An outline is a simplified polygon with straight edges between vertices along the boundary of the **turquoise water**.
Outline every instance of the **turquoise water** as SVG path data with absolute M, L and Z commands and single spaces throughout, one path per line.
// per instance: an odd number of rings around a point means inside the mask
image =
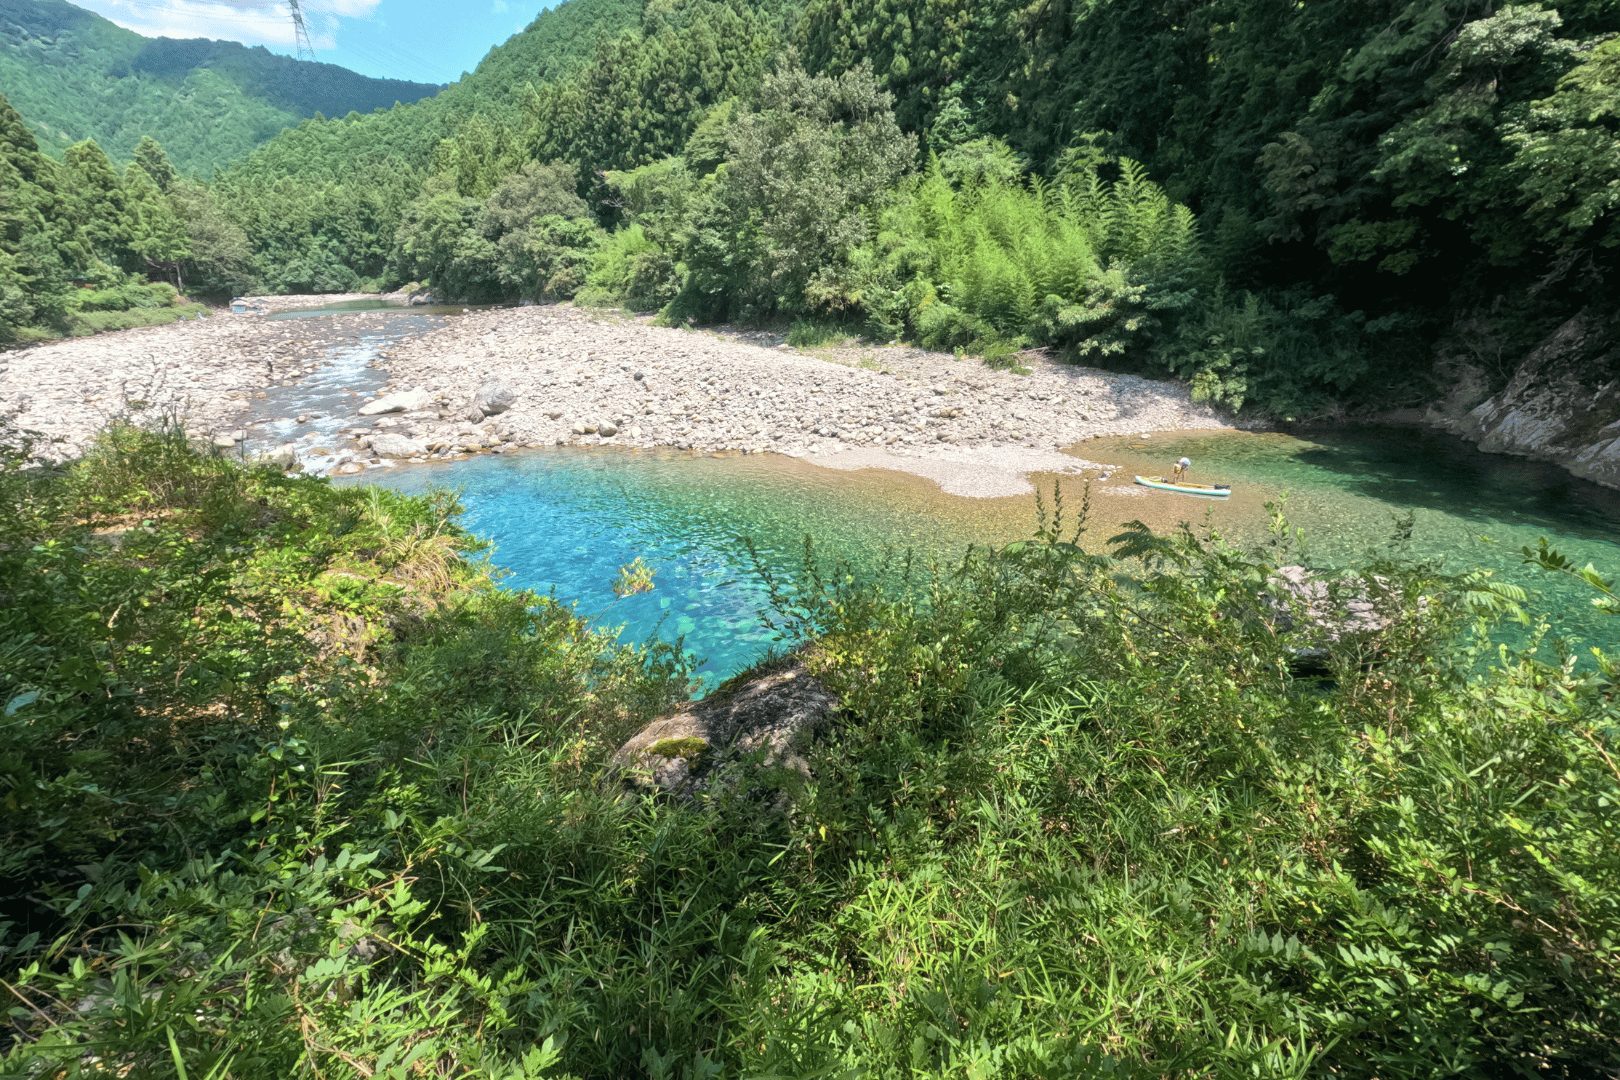
M 1405 428 L 1345 428 L 1306 435 L 1203 433 L 1092 441 L 1081 447 L 1086 457 L 1123 464 L 1128 472 L 1162 471 L 1183 454 L 1194 460 L 1193 478 L 1235 485 L 1230 506 L 1171 495 L 1153 497 L 1154 515 L 1179 506 L 1178 517 L 1201 525 L 1206 520 L 1233 536 L 1259 538 L 1267 516 L 1266 501 L 1282 499 L 1287 518 L 1304 533 L 1307 557 L 1316 563 L 1343 564 L 1390 546 L 1398 522 L 1410 514 L 1413 535 L 1401 553 L 1457 572 L 1481 566 L 1531 590 L 1536 607 L 1547 612 L 1556 631 L 1611 648 L 1620 645 L 1620 620 L 1601 616 L 1590 607 L 1593 594 L 1584 585 L 1525 566 L 1520 551 L 1545 536 L 1570 559 L 1593 564 L 1606 576 L 1620 579 L 1620 492 L 1579 480 L 1554 466 L 1506 456 L 1484 454 L 1455 439 Z M 1170 523 L 1153 516 L 1155 526 Z
M 959 551 L 969 538 L 983 533 L 983 524 L 934 505 L 938 498 L 924 482 L 883 476 L 854 478 L 778 457 L 732 455 L 709 457 L 659 452 L 557 449 L 374 472 L 365 480 L 411 492 L 447 486 L 460 491 L 467 527 L 494 543 L 493 561 L 510 572 L 509 584 L 556 596 L 599 625 L 620 628 L 623 642 L 680 641 L 701 662 L 700 675 L 711 685 L 759 660 L 778 640 L 763 619 L 769 609 L 768 590 L 748 546 L 751 541 L 764 563 L 790 580 L 803 563 L 805 536 L 814 536 L 818 561 L 843 561 L 869 569 L 888 553 L 907 549 L 941 557 Z M 613 591 L 620 568 L 639 558 L 655 570 L 653 591 L 620 599 Z
M 950 558 L 971 542 L 1001 542 L 1029 535 L 1035 519 L 1032 499 L 965 500 L 942 495 L 928 482 L 887 473 L 840 473 L 769 455 L 704 457 L 670 452 L 557 449 L 374 472 L 366 480 L 416 492 L 434 486 L 460 489 L 469 528 L 494 543 L 493 558 L 518 586 L 553 594 L 599 625 L 622 628 L 622 641 L 679 640 L 702 662 L 701 675 L 711 684 L 749 665 L 777 643 L 766 622 L 768 594 L 745 539 L 751 539 L 765 563 L 790 578 L 802 561 L 804 537 L 812 535 L 821 558 L 872 568 L 888 552 L 911 548 L 926 557 Z M 1525 567 L 1518 550 L 1546 535 L 1567 555 L 1620 577 L 1620 493 L 1581 482 L 1554 468 L 1476 452 L 1453 440 L 1398 430 L 1349 430 L 1308 437 L 1220 433 L 1094 441 L 1079 448 L 1086 458 L 1125 465 L 1126 474 L 1095 490 L 1087 546 L 1100 547 L 1125 520 L 1142 519 L 1163 530 L 1184 521 L 1245 541 L 1264 538 L 1268 503 L 1286 495 L 1286 513 L 1305 534 L 1305 559 L 1316 564 L 1350 563 L 1389 545 L 1401 517 L 1412 516 L 1412 539 L 1404 554 L 1458 571 L 1481 565 L 1531 589 L 1559 632 L 1610 647 L 1620 646 L 1620 622 L 1594 612 L 1582 585 Z M 1155 471 L 1184 454 L 1193 459 L 1195 477 L 1233 482 L 1234 499 L 1220 504 L 1130 487 L 1129 473 Z M 640 557 L 656 571 L 654 591 L 621 599 L 612 591 L 620 568 Z

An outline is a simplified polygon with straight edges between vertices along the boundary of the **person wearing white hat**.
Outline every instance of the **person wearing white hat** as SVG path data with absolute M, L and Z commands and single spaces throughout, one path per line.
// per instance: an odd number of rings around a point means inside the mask
M 1192 464 L 1188 457 L 1183 456 L 1178 461 L 1172 473 L 1172 482 L 1179 483 L 1186 479 L 1186 475 Z

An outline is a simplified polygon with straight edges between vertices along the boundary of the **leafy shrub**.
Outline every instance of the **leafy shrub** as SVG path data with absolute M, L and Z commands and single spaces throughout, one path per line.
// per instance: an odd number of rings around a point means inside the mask
M 842 698 L 850 718 L 814 761 L 818 783 L 800 824 L 809 894 L 829 900 L 799 924 L 818 944 L 754 998 L 746 1023 L 768 1034 L 750 1068 L 776 1074 L 858 1060 L 877 1072 L 914 1070 L 934 1075 L 1414 1075 L 1494 1073 L 1504 1061 L 1528 1061 L 1549 1075 L 1599 1075 L 1620 1063 L 1619 836 L 1609 807 L 1620 794 L 1615 659 L 1602 655 L 1582 669 L 1536 658 L 1534 643 L 1492 664 L 1479 613 L 1509 608 L 1516 593 L 1478 576 L 1447 580 L 1387 564 L 1369 568 L 1389 622 L 1333 644 L 1318 675 L 1300 675 L 1275 573 L 1288 545 L 1254 553 L 1134 528 L 1116 539 L 1123 561 L 1084 554 L 1059 533 L 924 575 L 912 591 L 875 591 L 832 573 L 792 601 L 793 620 L 818 635 L 809 663 Z
M 842 341 L 850 337 L 849 328 L 832 319 L 796 319 L 789 327 L 786 336 L 787 344 L 800 348 L 807 348 L 827 345 Z
M 905 320 L 922 345 L 939 349 L 1031 341 L 1056 346 L 1075 357 L 1155 356 L 1165 320 L 1195 304 L 1203 269 L 1193 219 L 1187 208 L 1173 205 L 1135 162 L 1121 161 L 1118 180 L 1108 184 L 1092 167 L 1049 184 L 1023 181 L 1005 155 L 975 142 L 941 158 L 882 216 L 882 226 L 868 255 L 851 260 L 851 266 L 883 265 L 888 275 L 870 273 L 850 290 L 878 309 L 903 292 L 911 301 Z
M 944 302 L 934 302 L 921 308 L 916 317 L 916 334 L 918 342 L 926 348 L 942 351 L 950 351 L 967 348 L 987 336 L 988 328 L 972 316 Z
M 703 181 L 692 201 L 691 236 L 682 253 L 689 272 L 673 314 L 717 318 L 805 314 L 813 281 L 840 269 L 869 234 L 869 215 L 913 164 L 915 145 L 896 125 L 891 100 L 866 67 L 836 76 L 813 76 L 794 68 L 768 75 L 761 89 L 759 107 L 729 116 L 726 163 Z
M 669 253 L 648 237 L 639 223 L 634 223 L 607 237 L 596 249 L 591 262 L 585 285 L 577 299 L 583 303 L 607 306 L 620 305 L 639 312 L 656 311 L 668 304 L 679 291 L 679 271 Z

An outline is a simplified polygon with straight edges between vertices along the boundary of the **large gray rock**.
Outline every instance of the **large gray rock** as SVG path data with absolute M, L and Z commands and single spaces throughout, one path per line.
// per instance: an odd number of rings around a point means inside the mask
M 1519 455 L 1557 463 L 1575 475 L 1613 487 L 1620 487 L 1620 347 L 1615 346 L 1613 313 L 1583 313 L 1563 323 L 1524 358 L 1506 387 L 1464 412 L 1441 403 L 1430 413 L 1430 420 L 1476 443 L 1487 452 Z
M 394 433 L 384 433 L 371 436 L 366 442 L 370 449 L 380 457 L 395 458 L 407 458 L 421 456 L 428 452 L 425 444 L 418 440 Z
M 516 394 L 510 387 L 498 380 L 490 380 L 482 385 L 474 394 L 468 414 L 478 414 L 474 421 L 486 417 L 499 415 L 509 410 L 515 402 Z
M 839 706 L 836 698 L 793 657 L 763 670 L 641 730 L 621 747 L 613 759 L 632 783 L 671 795 L 690 796 L 759 772 L 787 770 L 800 777 L 809 777 L 809 767 L 803 753 L 807 744 Z
M 1275 632 L 1285 640 L 1294 659 L 1296 673 L 1318 669 L 1336 648 L 1352 645 L 1363 651 L 1363 660 L 1381 654 L 1385 645 L 1380 635 L 1388 634 L 1402 616 L 1406 605 L 1399 587 L 1379 576 L 1363 576 L 1354 572 L 1319 571 L 1293 564 L 1279 568 L 1268 581 L 1265 601 L 1270 610 L 1268 620 Z M 1414 607 L 1419 615 L 1427 608 L 1421 596 Z
M 378 398 L 361 407 L 359 413 L 363 416 L 372 416 L 390 413 L 413 412 L 427 408 L 433 403 L 432 394 L 417 387 L 411 390 L 393 393 Z
M 266 463 L 284 470 L 292 470 L 299 467 L 297 448 L 294 444 L 289 443 L 280 445 L 260 455 L 260 459 Z

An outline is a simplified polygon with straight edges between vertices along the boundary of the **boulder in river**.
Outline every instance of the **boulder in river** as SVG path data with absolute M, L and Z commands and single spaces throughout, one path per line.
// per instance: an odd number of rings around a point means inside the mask
M 390 413 L 413 412 L 427 408 L 432 402 L 432 396 L 427 391 L 417 388 L 407 391 L 397 392 L 380 397 L 361 407 L 358 412 L 363 416 L 372 416 Z
M 398 434 L 385 433 L 371 436 L 366 442 L 370 449 L 380 457 L 395 458 L 407 458 L 421 456 L 427 453 L 427 448 L 421 441 Z
M 1373 660 L 1383 651 L 1379 640 L 1404 616 L 1406 605 L 1399 586 L 1378 575 L 1365 576 L 1352 572 L 1329 572 L 1295 565 L 1280 567 L 1267 582 L 1266 603 L 1274 630 L 1288 639 L 1296 673 L 1307 673 L 1320 669 L 1332 651 L 1349 643 L 1363 651 L 1365 660 Z M 1420 615 L 1427 606 L 1422 597 L 1416 599 L 1415 610 Z
M 294 444 L 288 443 L 276 447 L 260 455 L 260 460 L 283 470 L 293 470 L 299 466 L 297 448 Z

